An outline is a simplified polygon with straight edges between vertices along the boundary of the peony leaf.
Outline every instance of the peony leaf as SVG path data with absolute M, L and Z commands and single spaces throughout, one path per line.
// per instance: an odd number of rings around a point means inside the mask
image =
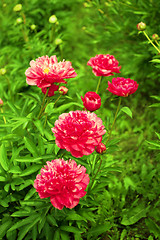
M 122 111 L 128 115 L 128 116 L 132 118 L 132 110 L 131 112 L 130 108 L 127 107 L 123 107 L 119 110 Z
M 2 144 L 0 148 L 0 163 L 4 170 L 7 171 L 9 170 L 9 162 L 8 161 L 6 149 L 4 144 Z
M 31 174 L 36 172 L 41 169 L 41 165 L 33 165 L 31 166 L 30 166 L 23 171 L 20 175 L 21 176 L 26 176 L 31 175 Z
M 71 226 L 61 226 L 60 229 L 64 231 L 76 233 L 82 233 L 83 231 L 75 227 Z
M 31 141 L 32 140 L 26 137 L 24 137 L 24 140 L 26 148 L 31 152 L 34 157 L 38 157 L 38 154 L 36 149 L 37 149 L 35 144 Z

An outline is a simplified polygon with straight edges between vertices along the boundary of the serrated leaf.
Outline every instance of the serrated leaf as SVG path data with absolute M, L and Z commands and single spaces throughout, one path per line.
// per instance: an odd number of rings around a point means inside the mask
M 8 162 L 6 149 L 4 144 L 2 144 L 0 148 L 0 163 L 2 167 L 5 171 L 8 171 L 9 169 L 9 162 Z
M 122 111 L 128 115 L 128 116 L 132 118 L 132 110 L 131 112 L 130 108 L 127 107 L 123 107 L 119 110 Z

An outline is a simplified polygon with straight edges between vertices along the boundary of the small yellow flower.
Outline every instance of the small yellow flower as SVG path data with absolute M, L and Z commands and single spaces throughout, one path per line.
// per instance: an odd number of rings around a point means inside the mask
M 57 21 L 57 17 L 55 15 L 51 15 L 53 16 L 50 16 L 49 21 L 51 23 L 56 23 Z
M 19 10 L 20 12 L 22 8 L 22 4 L 18 4 L 14 6 L 13 11 L 18 12 Z

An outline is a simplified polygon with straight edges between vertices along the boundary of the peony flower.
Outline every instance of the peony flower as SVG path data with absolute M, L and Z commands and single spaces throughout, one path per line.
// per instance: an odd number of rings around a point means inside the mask
M 89 183 L 89 176 L 86 172 L 86 168 L 84 166 L 78 165 L 77 167 L 77 163 L 73 160 L 64 161 L 63 159 L 56 159 L 51 161 L 47 161 L 47 165 L 42 168 L 40 172 L 42 174 L 38 174 L 35 181 L 34 182 L 34 187 L 38 193 L 40 198 L 46 198 L 50 197 L 51 202 L 54 207 L 59 209 L 60 211 L 64 206 L 67 208 L 73 208 L 79 203 L 79 199 L 87 194 L 86 193 L 85 191 L 84 191 Z
M 101 104 L 101 98 L 97 93 L 93 92 L 87 92 L 84 97 L 84 99 L 81 95 L 81 98 L 83 102 L 84 107 L 88 110 L 90 111 L 94 111 L 100 108 Z
M 71 111 L 68 113 L 64 113 L 60 115 L 58 120 L 56 120 L 55 125 L 56 126 L 51 129 L 54 134 L 55 134 L 56 140 L 55 140 L 58 147 L 62 149 L 65 149 L 70 152 L 75 157 L 79 158 L 83 156 L 84 155 L 88 155 L 92 153 L 95 149 L 95 145 L 96 147 L 102 140 L 102 136 L 107 131 L 103 129 L 105 128 L 102 124 L 102 120 L 94 113 L 89 113 L 91 112 L 76 110 L 78 111 Z
M 58 89 L 55 84 L 56 83 L 67 83 L 64 79 L 77 77 L 77 75 L 71 65 L 71 62 L 63 60 L 63 61 L 58 63 L 56 56 L 55 55 L 50 57 L 46 56 L 43 56 L 36 59 L 36 61 L 32 60 L 30 63 L 30 67 L 26 70 L 25 74 L 27 78 L 26 77 L 26 82 L 30 85 L 36 85 L 40 88 L 41 88 L 43 93 L 47 91 L 48 86 L 49 88 L 51 87 L 50 93 L 52 92 L 52 95 L 49 96 L 54 96 L 54 91 L 59 90 Z M 57 89 L 55 90 L 53 91 L 53 89 Z
M 103 145 L 102 141 L 96 148 L 96 152 L 102 154 L 106 151 L 106 147 L 104 143 Z
M 137 24 L 137 29 L 140 31 L 144 31 L 146 28 L 146 24 L 142 22 L 141 22 Z
M 118 66 L 119 62 L 114 58 L 114 56 L 108 54 L 104 55 L 102 54 L 100 54 L 93 57 L 88 61 L 87 65 L 89 65 L 94 69 L 92 70 L 96 77 L 97 76 L 108 76 L 115 75 L 112 73 L 120 73 L 119 69 L 120 71 L 121 66 Z
M 68 91 L 68 88 L 64 86 L 61 86 L 59 89 L 59 93 L 63 95 L 66 95 Z
M 116 77 L 118 78 L 113 78 L 111 84 L 108 80 L 108 86 L 107 90 L 111 92 L 113 94 L 118 96 L 127 97 L 127 96 L 132 94 L 138 89 L 138 85 L 137 82 L 129 78 L 126 79 L 122 77 Z

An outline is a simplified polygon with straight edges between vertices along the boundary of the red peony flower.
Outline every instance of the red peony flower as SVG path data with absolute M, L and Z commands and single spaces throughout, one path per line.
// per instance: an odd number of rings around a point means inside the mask
M 118 78 L 113 78 L 111 84 L 108 80 L 108 86 L 107 90 L 111 92 L 113 94 L 118 96 L 127 97 L 127 96 L 132 94 L 138 89 L 138 85 L 137 82 L 129 78 L 126 79 L 122 77 L 116 77 Z
M 0 97 L 0 106 L 3 106 L 3 101 Z
M 93 73 L 97 76 L 108 76 L 115 75 L 112 73 L 120 73 L 119 68 L 120 70 L 121 66 L 118 67 L 119 62 L 114 58 L 114 56 L 108 54 L 104 55 L 102 54 L 100 54 L 93 57 L 88 61 L 87 65 L 90 65 L 93 69 Z
M 46 56 L 43 56 L 36 59 L 36 61 L 32 60 L 30 63 L 30 67 L 26 70 L 25 74 L 27 78 L 26 79 L 27 83 L 30 85 L 36 85 L 40 88 L 41 88 L 43 93 L 45 92 L 48 87 L 52 89 L 49 94 L 50 96 L 54 96 L 54 91 L 59 90 L 55 84 L 56 83 L 67 83 L 64 79 L 77 77 L 77 75 L 71 65 L 71 62 L 62 60 L 64 61 L 58 63 L 56 56 L 55 55 L 50 57 Z M 57 89 L 55 90 L 53 91 L 53 89 Z
M 102 136 L 107 131 L 103 129 L 105 128 L 102 124 L 102 120 L 94 113 L 89 113 L 91 112 L 76 110 L 78 111 L 71 111 L 68 113 L 64 113 L 60 115 L 58 120 L 55 122 L 55 126 L 51 129 L 53 133 L 55 133 L 56 140 L 55 140 L 58 147 L 62 149 L 65 149 L 70 152 L 75 157 L 79 158 L 83 156 L 84 155 L 88 155 L 92 153 L 95 149 L 95 145 L 96 147 L 102 140 Z
M 67 208 L 73 208 L 79 203 L 79 199 L 87 194 L 86 193 L 85 191 L 84 191 L 89 183 L 89 175 L 85 173 L 87 169 L 83 166 L 79 165 L 77 167 L 77 163 L 73 160 L 64 161 L 63 159 L 56 159 L 51 161 L 52 162 L 47 161 L 47 165 L 42 168 L 40 172 L 42 174 L 38 174 L 35 181 L 34 182 L 34 186 L 39 195 L 40 198 L 46 198 L 50 197 L 51 202 L 54 207 L 59 209 L 60 211 L 64 206 Z
M 84 99 L 81 95 L 81 98 L 83 102 L 84 107 L 88 110 L 90 111 L 94 111 L 100 108 L 101 104 L 101 98 L 97 93 L 93 92 L 87 92 L 84 97 Z
M 106 151 L 106 147 L 104 143 L 103 145 L 102 141 L 96 148 L 96 152 L 101 154 L 105 152 Z

